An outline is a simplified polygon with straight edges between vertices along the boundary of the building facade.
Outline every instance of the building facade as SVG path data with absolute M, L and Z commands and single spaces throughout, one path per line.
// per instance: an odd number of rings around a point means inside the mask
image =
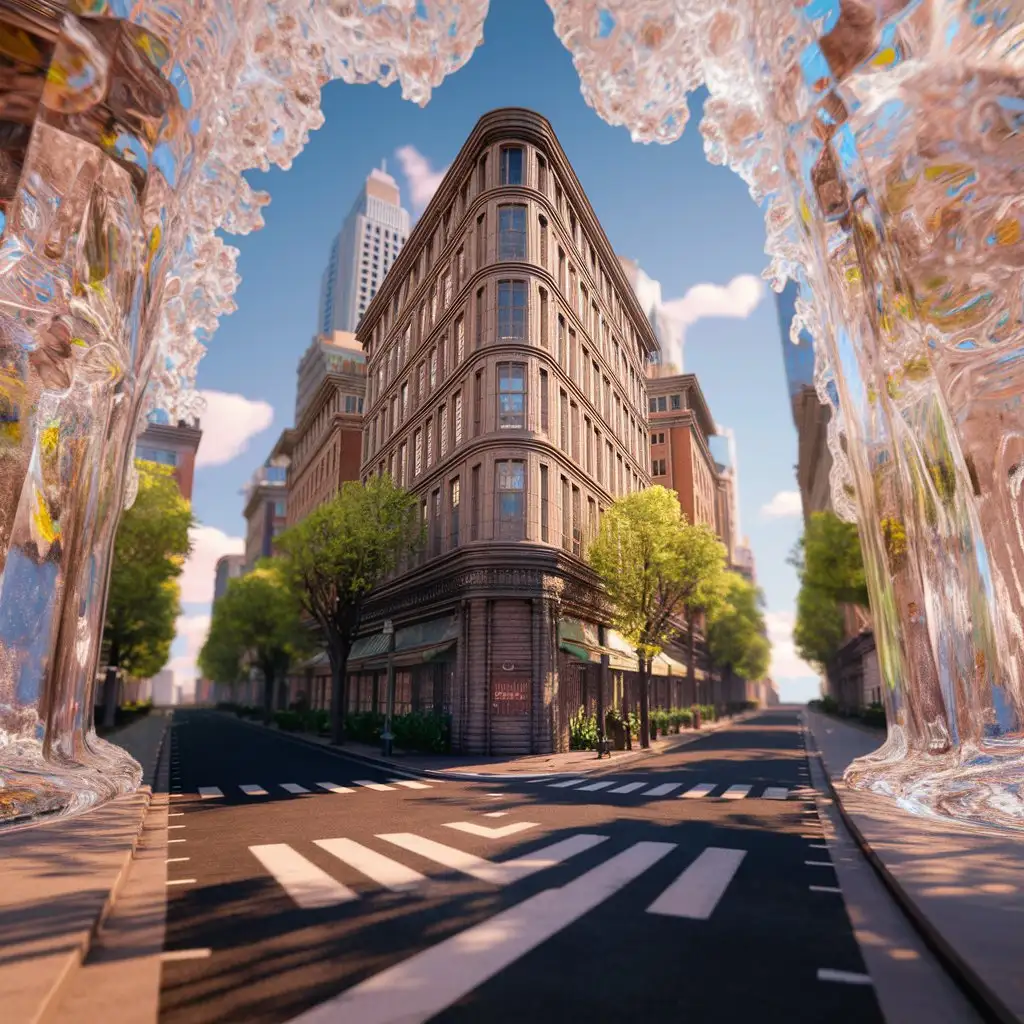
M 221 557 L 216 561 L 213 599 L 214 603 L 222 597 L 226 591 L 230 580 L 241 577 L 245 573 L 246 558 L 245 554 L 228 554 Z
M 400 191 L 394 179 L 383 168 L 373 170 L 365 182 L 331 247 L 328 263 L 322 279 L 318 325 L 319 334 L 330 337 L 335 331 L 354 331 L 408 237 L 410 228 L 410 214 L 401 206 Z
M 202 436 L 199 420 L 188 422 L 182 421 L 172 424 L 165 413 L 157 411 L 150 415 L 145 428 L 139 435 L 136 442 L 136 459 L 173 467 L 173 474 L 182 495 L 189 502 L 192 498 L 196 455 Z
M 366 386 L 366 361 L 364 352 L 353 334 L 336 332 L 332 339 L 316 338 L 299 365 L 296 425 L 283 432 L 271 456 L 280 465 L 287 466 L 288 500 L 287 526 L 294 525 L 335 494 L 344 482 L 359 479 L 363 444 L 363 414 Z
M 271 458 L 257 470 L 244 491 L 245 503 L 243 514 L 246 521 L 245 572 L 251 571 L 259 560 L 272 555 L 274 538 L 286 526 L 288 510 L 287 468 L 279 459 Z
M 455 749 L 500 753 L 548 751 L 568 744 L 568 717 L 578 709 L 580 680 L 605 653 L 628 664 L 631 656 L 609 646 L 606 608 L 583 555 L 603 510 L 618 496 L 650 484 L 645 370 L 657 341 L 548 121 L 529 110 L 507 109 L 485 114 L 456 158 L 366 314 L 358 335 L 369 356 L 362 475 L 387 474 L 418 495 L 428 544 L 373 595 L 349 661 L 351 709 L 380 709 L 384 694 L 385 620 L 395 625 L 396 710 L 435 708 L 451 713 Z

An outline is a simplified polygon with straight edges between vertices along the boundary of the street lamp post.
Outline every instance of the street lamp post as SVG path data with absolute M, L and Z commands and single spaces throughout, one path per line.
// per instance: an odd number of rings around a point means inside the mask
M 394 709 L 394 688 L 395 684 L 394 671 L 394 660 L 395 636 L 393 623 L 390 619 L 384 621 L 383 633 L 387 638 L 387 678 L 386 701 L 386 714 L 384 730 L 382 736 L 382 748 L 383 756 L 388 757 L 392 756 L 393 746 L 392 724 Z

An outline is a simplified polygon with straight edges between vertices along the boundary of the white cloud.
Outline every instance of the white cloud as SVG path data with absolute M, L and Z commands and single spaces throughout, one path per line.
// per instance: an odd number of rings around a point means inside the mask
M 797 654 L 793 641 L 793 632 L 795 617 L 792 612 L 766 612 L 765 617 L 768 638 L 772 646 L 772 654 L 770 672 L 771 678 L 777 682 L 784 679 L 802 679 L 813 680 L 819 677 L 818 672 Z
M 174 672 L 176 683 L 189 693 L 193 691 L 197 674 L 196 659 L 208 633 L 211 619 L 209 611 L 200 614 L 180 615 L 177 620 L 177 634 L 175 643 L 181 652 L 171 659 L 167 667 Z
M 795 491 L 781 491 L 776 493 L 770 501 L 761 507 L 761 514 L 767 517 L 774 518 L 796 517 L 802 515 L 802 504 L 799 492 Z
M 201 416 L 203 435 L 197 454 L 196 468 L 216 466 L 227 464 L 245 451 L 251 439 L 271 425 L 274 413 L 272 406 L 263 400 L 251 400 L 242 395 L 212 390 L 201 390 L 200 394 L 205 403 L 205 410 Z
M 745 319 L 750 316 L 765 294 L 764 284 L 760 278 L 747 274 L 736 276 L 725 285 L 702 283 L 692 286 L 681 298 L 663 299 L 661 283 L 648 275 L 636 264 L 628 272 L 641 305 L 653 319 L 662 344 L 664 361 L 683 369 L 686 330 L 699 320 L 712 317 Z
M 412 202 L 417 214 L 427 206 L 440 184 L 448 168 L 434 170 L 427 158 L 411 145 L 406 145 L 396 149 L 396 154 L 409 187 Z
M 212 600 L 216 562 L 222 556 L 228 554 L 239 554 L 244 552 L 244 538 L 231 536 L 214 527 L 200 525 L 191 529 L 192 552 L 187 560 L 180 581 L 182 604 L 208 604 Z

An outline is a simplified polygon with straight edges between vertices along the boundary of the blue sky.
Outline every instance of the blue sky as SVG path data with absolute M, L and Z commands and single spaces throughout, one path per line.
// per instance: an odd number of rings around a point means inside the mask
M 551 15 L 543 0 L 492 0 L 482 45 L 464 67 L 446 80 L 423 110 L 403 100 L 398 87 L 327 85 L 322 98 L 326 122 L 288 172 L 252 173 L 250 182 L 272 194 L 263 231 L 229 240 L 240 249 L 237 312 L 223 320 L 200 367 L 198 385 L 210 394 L 193 496 L 195 513 L 203 528 L 183 585 L 183 612 L 171 667 L 186 673 L 205 633 L 216 555 L 237 549 L 244 530 L 241 489 L 292 418 L 296 364 L 315 331 L 320 279 L 331 241 L 369 170 L 386 159 L 414 216 L 413 186 L 395 152 L 411 146 L 438 172 L 448 166 L 480 115 L 498 106 L 532 107 L 550 120 L 616 252 L 637 260 L 648 275 L 661 283 L 663 300 L 680 299 L 697 284 L 725 285 L 742 274 L 759 276 L 765 265 L 763 219 L 738 176 L 705 162 L 698 125 L 702 93 L 691 102 L 692 119 L 680 141 L 668 146 L 633 144 L 626 129 L 609 127 L 584 103 L 570 56 L 553 33 Z M 774 672 L 784 698 L 805 699 L 817 692 L 814 674 L 793 656 L 788 637 L 798 584 L 785 559 L 799 533 L 798 501 L 794 503 L 796 438 L 789 407 L 774 297 L 768 288 L 749 316 L 705 317 L 686 328 L 685 369 L 696 373 L 716 421 L 735 430 L 738 455 L 742 528 L 753 546 L 775 648 Z

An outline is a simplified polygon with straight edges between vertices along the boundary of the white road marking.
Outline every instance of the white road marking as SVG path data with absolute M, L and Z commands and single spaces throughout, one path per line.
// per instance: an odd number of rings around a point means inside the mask
M 705 797 L 715 789 L 717 784 L 707 783 L 702 783 L 695 786 L 689 790 L 681 794 L 681 798 L 695 799 Z
M 173 817 L 184 816 L 184 812 L 172 812 L 168 814 L 168 817 Z
M 377 837 L 448 868 L 497 886 L 506 885 L 557 864 L 606 840 L 606 836 L 579 834 L 510 861 L 496 863 L 413 834 L 383 834 Z
M 724 894 L 745 856 L 747 851 L 711 847 L 704 850 L 662 894 L 647 909 L 648 913 L 699 920 L 707 920 Z
M 642 788 L 647 783 L 641 782 L 635 782 L 626 784 L 610 791 L 612 794 L 621 794 L 630 793 Z
M 817 973 L 817 977 L 819 981 L 829 981 L 848 984 L 865 985 L 871 985 L 872 983 L 870 976 L 866 974 L 824 968 L 820 968 Z
M 309 790 L 300 785 L 292 783 L 283 783 L 279 786 L 288 792 L 296 795 L 309 793 Z
M 505 816 L 510 812 L 507 811 L 496 811 L 492 812 L 487 812 L 482 815 L 486 817 L 495 818 Z
M 455 822 L 453 823 L 446 823 L 444 827 L 451 828 L 469 834 L 486 838 L 504 838 L 535 827 L 537 823 L 523 822 L 494 827 L 490 827 L 468 822 Z
M 173 797 L 179 797 L 183 796 L 183 794 L 181 792 L 169 794 Z
M 315 784 L 328 792 L 338 794 L 355 792 L 355 790 L 351 788 L 338 785 L 332 782 L 320 782 Z
M 394 778 L 389 778 L 388 782 L 411 789 L 425 789 L 432 787 L 428 784 L 414 780 L 405 780 Z
M 377 782 L 366 780 L 354 780 L 354 785 L 376 791 L 393 791 L 393 787 Z
M 575 779 L 571 779 L 558 782 L 551 784 L 550 788 L 568 788 L 573 787 L 585 781 L 582 777 Z
M 786 800 L 789 792 L 788 788 L 782 787 L 767 787 L 764 791 L 762 798 L 776 800 Z
M 161 961 L 168 962 L 183 961 L 209 958 L 212 954 L 211 948 L 192 948 L 194 949 L 166 950 L 161 953 Z
M 177 857 L 173 858 L 167 858 L 165 862 L 169 864 L 171 863 L 186 862 L 191 859 L 188 857 Z
M 371 977 L 337 997 L 299 1016 L 292 1024 L 338 1024 L 343 1021 L 357 1021 L 361 1024 L 424 1024 L 613 895 L 671 851 L 675 844 L 641 841 L 561 888 L 542 892 L 505 911 Z
M 247 796 L 264 796 L 269 795 L 265 789 L 258 785 L 252 784 L 239 785 L 239 789 Z
M 815 849 L 828 850 L 828 844 L 809 844 L 809 849 Z
M 198 793 L 202 799 L 216 798 L 222 798 L 224 795 L 221 789 L 217 787 L 198 787 Z
M 338 905 L 358 898 L 354 892 L 333 878 L 286 844 L 270 844 L 249 847 L 250 851 L 285 890 L 298 906 L 304 909 L 314 909 Z
M 728 788 L 721 798 L 727 800 L 736 800 L 743 799 L 750 792 L 751 786 L 735 785 Z
M 404 865 L 349 839 L 334 839 L 316 840 L 315 844 L 346 864 L 363 874 L 383 887 L 395 892 L 402 892 L 416 887 L 426 880 L 422 874 Z
M 168 839 L 167 842 L 168 844 L 177 843 L 182 843 L 187 841 L 184 839 Z
M 179 825 L 169 825 L 168 828 L 169 830 L 176 829 L 182 829 L 186 827 L 183 823 Z
M 643 796 L 664 796 L 681 787 L 683 783 L 666 783 L 655 786 L 641 794 Z
M 810 885 L 809 890 L 813 892 L 841 893 L 842 889 L 838 887 L 826 886 Z
M 599 791 L 615 784 L 614 780 L 609 781 L 601 781 L 581 787 L 578 791 L 587 792 Z
M 822 862 L 807 860 L 804 862 L 806 866 L 818 866 L 835 867 L 830 861 Z
M 191 884 L 195 884 L 196 879 L 192 878 L 186 878 L 184 879 L 167 880 L 166 885 L 169 886 L 173 886 Z

